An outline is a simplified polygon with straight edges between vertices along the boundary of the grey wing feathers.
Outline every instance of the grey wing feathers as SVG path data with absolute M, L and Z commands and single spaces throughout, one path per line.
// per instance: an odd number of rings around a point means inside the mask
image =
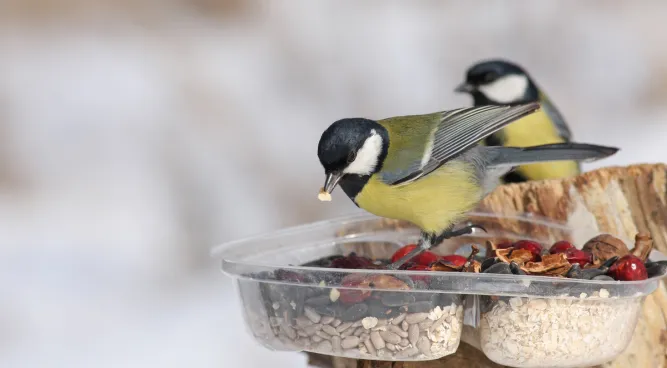
M 576 143 L 557 143 L 523 148 L 517 147 L 479 147 L 486 158 L 487 164 L 491 166 L 515 166 L 525 164 L 538 162 L 561 161 L 594 161 L 608 157 L 616 153 L 620 149 L 613 147 L 603 146 L 590 144 Z
M 556 108 L 545 95 L 542 95 L 540 101 L 542 107 L 547 116 L 548 116 L 556 128 L 558 132 L 560 137 L 569 142 L 572 138 L 572 134 L 563 117 Z
M 395 185 L 413 181 L 433 171 L 449 160 L 459 155 L 477 144 L 485 138 L 512 122 L 535 111 L 541 106 L 537 103 L 530 103 L 525 105 L 507 106 L 484 106 L 454 110 L 443 112 L 441 121 L 434 133 L 432 147 L 429 159 L 423 167 L 419 168 L 389 184 Z

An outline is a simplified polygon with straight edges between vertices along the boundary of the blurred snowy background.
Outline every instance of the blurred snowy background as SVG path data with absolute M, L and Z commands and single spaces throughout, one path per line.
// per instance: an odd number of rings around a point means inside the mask
M 0 367 L 306 367 L 305 355 L 271 352 L 254 343 L 245 330 L 232 282 L 208 256 L 210 246 L 240 237 L 357 211 L 339 191 L 334 202 L 322 204 L 314 197 L 323 180 L 316 156 L 316 144 L 322 130 L 337 118 L 355 116 L 375 118 L 437 111 L 469 104 L 469 98 L 452 92 L 469 64 L 481 58 L 504 57 L 525 65 L 566 116 L 578 140 L 622 147 L 620 154 L 595 166 L 667 160 L 667 43 L 667 2 L 567 2 L 545 1 L 484 2 L 444 1 L 396 2 L 313 1 L 269 2 L 192 0 L 6 0 L 0 2 L 0 353 Z

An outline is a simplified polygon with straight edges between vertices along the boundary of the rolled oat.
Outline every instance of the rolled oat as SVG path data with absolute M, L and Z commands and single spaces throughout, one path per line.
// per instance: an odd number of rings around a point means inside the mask
M 481 316 L 480 334 L 482 349 L 489 358 L 497 363 L 517 367 L 558 366 L 585 366 L 596 365 L 612 358 L 624 350 L 631 338 L 641 304 L 641 299 L 627 299 L 609 298 L 608 290 L 602 289 L 591 296 L 596 299 L 590 299 L 583 293 L 578 298 L 562 299 L 522 298 L 511 298 L 507 301 L 499 300 L 493 303 L 493 307 Z

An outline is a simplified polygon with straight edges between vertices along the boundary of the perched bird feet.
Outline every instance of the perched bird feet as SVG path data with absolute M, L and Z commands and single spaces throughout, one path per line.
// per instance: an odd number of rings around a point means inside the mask
M 457 230 L 445 231 L 439 238 L 440 241 L 451 238 L 466 235 L 472 234 L 475 228 L 487 232 L 487 231 L 483 226 L 474 224 L 470 224 Z

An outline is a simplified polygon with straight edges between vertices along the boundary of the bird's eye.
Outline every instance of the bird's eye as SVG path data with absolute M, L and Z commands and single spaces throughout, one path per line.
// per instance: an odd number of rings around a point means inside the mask
M 486 72 L 488 73 L 484 74 L 483 80 L 485 83 L 489 83 L 494 81 L 497 77 L 498 75 L 494 72 Z
M 356 158 L 356 152 L 349 152 L 348 154 L 347 161 L 348 163 L 352 163 Z

